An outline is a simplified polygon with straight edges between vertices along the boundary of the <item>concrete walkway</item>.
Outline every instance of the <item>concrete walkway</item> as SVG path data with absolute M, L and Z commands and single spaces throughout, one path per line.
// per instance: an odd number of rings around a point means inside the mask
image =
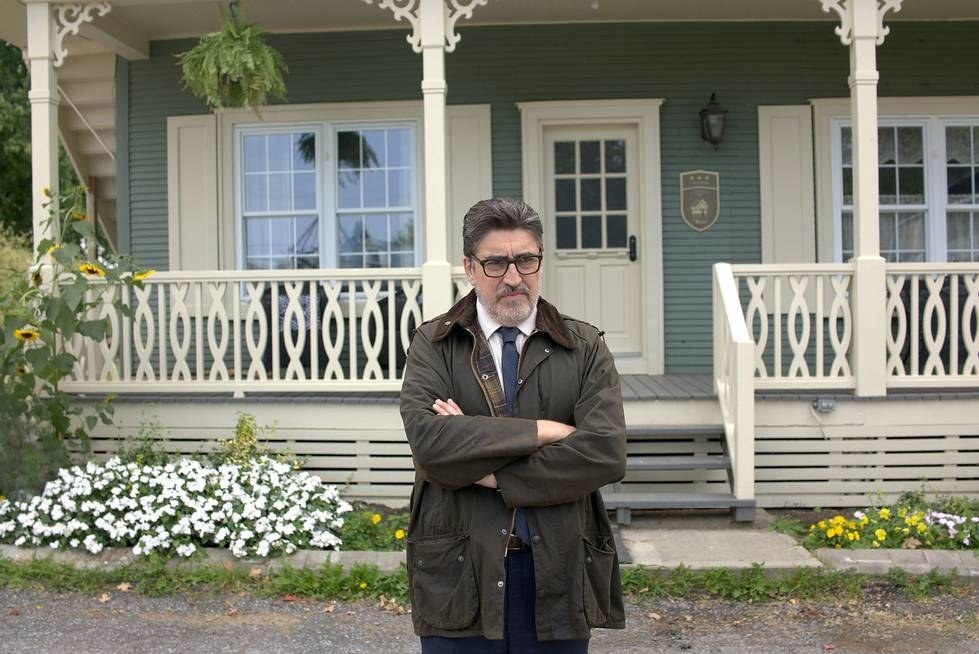
M 759 508 L 754 523 L 735 523 L 727 513 L 659 513 L 654 516 L 633 517 L 632 524 L 621 528 L 622 539 L 635 565 L 654 567 L 675 568 L 681 565 L 693 569 L 718 568 L 743 569 L 759 564 L 771 572 L 803 568 L 843 569 L 868 574 L 885 574 L 893 568 L 900 568 L 911 574 L 925 574 L 932 570 L 979 580 L 979 551 L 835 549 L 822 549 L 810 552 L 798 544 L 792 537 L 771 530 L 771 516 Z

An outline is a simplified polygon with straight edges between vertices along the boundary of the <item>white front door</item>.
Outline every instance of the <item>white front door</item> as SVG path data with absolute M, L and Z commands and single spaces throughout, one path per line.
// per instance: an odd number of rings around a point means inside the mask
M 639 153 L 637 129 L 631 125 L 554 127 L 545 127 L 542 157 L 544 172 L 542 219 L 544 224 L 545 252 L 544 296 L 552 299 L 561 312 L 588 322 L 605 332 L 605 338 L 621 372 L 646 372 L 642 318 L 644 314 L 642 280 L 639 250 L 642 235 L 639 205 Z

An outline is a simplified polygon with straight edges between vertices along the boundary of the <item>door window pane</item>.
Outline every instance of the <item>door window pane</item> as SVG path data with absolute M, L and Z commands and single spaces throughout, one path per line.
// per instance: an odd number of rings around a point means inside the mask
M 582 249 L 595 249 L 602 248 L 603 244 L 602 233 L 602 215 L 586 215 L 582 216 L 581 231 L 581 245 Z
M 601 167 L 601 141 L 581 141 L 579 145 L 580 149 L 580 168 L 579 172 L 583 174 L 602 172 Z
M 555 181 L 555 209 L 560 212 L 567 211 L 575 211 L 577 207 L 576 198 L 576 184 L 574 179 L 559 179 Z
M 577 219 L 573 216 L 556 216 L 556 245 L 557 249 L 573 249 L 577 248 Z
M 625 141 L 621 140 L 609 140 L 605 142 L 605 172 L 610 173 L 626 173 L 626 162 Z
M 554 146 L 555 162 L 555 170 L 556 174 L 574 174 L 576 171 L 576 165 L 575 142 L 570 141 L 564 142 L 555 142 Z
M 606 220 L 607 239 L 606 246 L 609 248 L 623 248 L 627 246 L 627 236 L 626 215 L 609 215 Z
M 591 178 L 589 179 L 581 179 L 580 184 L 581 196 L 580 203 L 582 210 L 589 211 L 598 210 L 602 210 L 601 191 L 601 178 Z
M 606 209 L 610 211 L 623 210 L 627 209 L 626 202 L 626 178 L 606 178 Z

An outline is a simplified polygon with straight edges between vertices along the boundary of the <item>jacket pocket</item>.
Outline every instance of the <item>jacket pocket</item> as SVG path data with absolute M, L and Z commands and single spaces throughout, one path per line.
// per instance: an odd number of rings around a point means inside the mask
M 615 553 L 611 538 L 601 538 L 597 544 L 591 540 L 584 538 L 583 577 L 582 582 L 584 611 L 587 624 L 591 627 L 598 627 L 604 625 L 609 615 L 611 600 L 611 583 L 613 567 L 615 563 Z
M 449 630 L 465 628 L 474 622 L 479 608 L 478 594 L 468 534 L 411 540 L 407 543 L 407 558 L 409 566 L 412 609 L 424 622 L 436 628 Z

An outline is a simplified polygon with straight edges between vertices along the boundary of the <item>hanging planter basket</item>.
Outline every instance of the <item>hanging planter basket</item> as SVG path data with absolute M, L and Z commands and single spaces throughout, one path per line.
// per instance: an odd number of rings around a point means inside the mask
M 255 25 L 241 23 L 238 1 L 230 3 L 227 9 L 221 7 L 221 25 L 219 31 L 204 35 L 198 44 L 188 51 L 178 55 L 185 89 L 189 89 L 194 95 L 204 100 L 211 109 L 228 108 L 250 108 L 258 113 L 267 103 L 269 96 L 284 99 L 286 91 L 282 76 L 288 69 L 280 53 L 265 42 L 265 31 Z

